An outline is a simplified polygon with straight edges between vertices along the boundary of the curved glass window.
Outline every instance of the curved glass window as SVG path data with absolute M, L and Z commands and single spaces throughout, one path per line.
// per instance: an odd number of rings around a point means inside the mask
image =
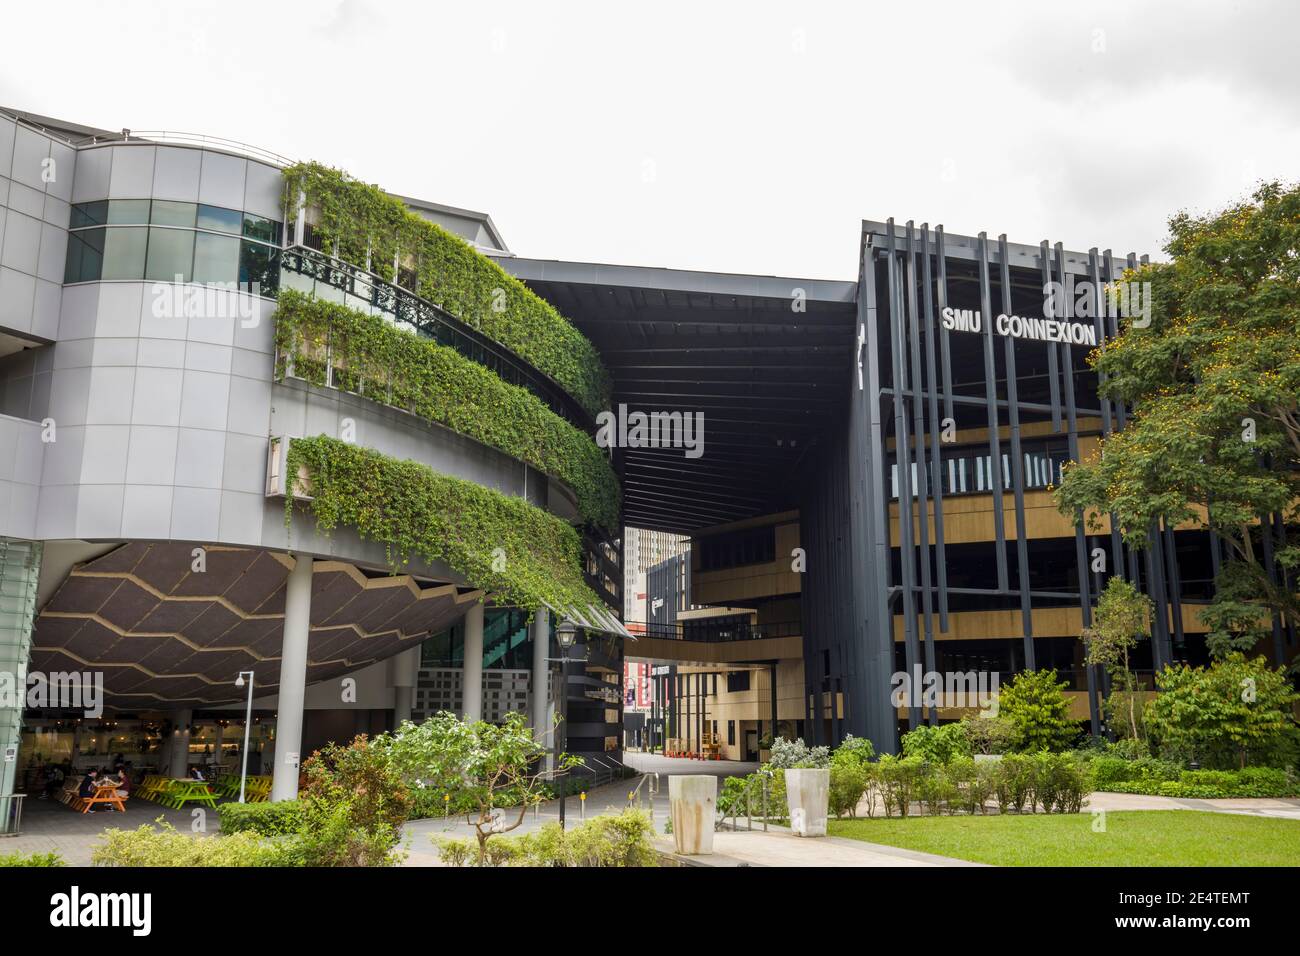
M 228 285 L 256 283 L 263 295 L 279 288 L 281 222 L 227 208 L 189 202 L 156 200 L 106 200 L 78 203 L 72 206 L 64 283 L 71 283 L 112 279 L 216 283 Z

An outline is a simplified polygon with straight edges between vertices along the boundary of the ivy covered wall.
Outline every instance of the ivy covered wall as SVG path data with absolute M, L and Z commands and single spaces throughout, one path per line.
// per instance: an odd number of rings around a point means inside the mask
M 394 261 L 415 273 L 415 292 L 521 356 L 568 391 L 593 417 L 611 404 L 609 376 L 592 344 L 552 306 L 464 240 L 408 210 L 403 203 L 376 187 L 356 180 L 336 169 L 316 163 L 301 163 L 284 170 L 286 222 L 294 222 L 299 198 L 304 197 L 316 234 L 324 241 L 326 252 L 337 248 L 339 257 L 394 283 Z
M 435 341 L 398 328 L 380 316 L 367 314 L 291 290 L 281 290 L 275 315 L 277 347 L 280 359 L 275 373 L 280 380 L 286 373 L 286 359 L 292 359 L 294 374 L 318 385 L 326 384 L 326 356 L 334 367 L 333 384 L 438 423 L 524 461 L 567 485 L 574 492 L 582 518 L 613 533 L 619 524 L 619 487 L 614 471 L 593 439 L 552 411 L 528 390 L 505 382 L 488 369 Z
M 428 562 L 442 562 L 465 577 L 471 585 L 489 591 L 497 602 L 535 610 L 544 604 L 557 609 L 601 604 L 582 576 L 582 544 L 574 527 L 527 502 L 465 480 L 441 474 L 420 463 L 398 459 L 322 435 L 292 440 L 287 453 L 287 474 L 305 477 L 305 492 L 319 532 L 327 535 L 340 526 L 355 528 L 363 539 L 385 543 L 390 569 L 400 573 L 414 556 Z M 295 497 L 286 495 L 286 522 L 293 511 Z

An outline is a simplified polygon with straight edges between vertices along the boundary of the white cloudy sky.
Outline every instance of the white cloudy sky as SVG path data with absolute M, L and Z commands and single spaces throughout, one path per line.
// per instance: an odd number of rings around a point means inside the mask
M 675 3 L 385 3 L 356 0 L 176 2 L 65 3 L 58 21 L 38 3 L 1 12 L 0 104 L 101 127 L 202 131 L 333 164 L 396 192 L 491 212 L 514 252 L 529 256 L 815 277 L 852 278 L 861 218 L 943 222 L 951 232 L 1004 231 L 1014 240 L 1158 253 L 1172 210 L 1214 208 L 1245 194 L 1259 178 L 1294 180 L 1300 157 L 1300 2 L 996 3 Z

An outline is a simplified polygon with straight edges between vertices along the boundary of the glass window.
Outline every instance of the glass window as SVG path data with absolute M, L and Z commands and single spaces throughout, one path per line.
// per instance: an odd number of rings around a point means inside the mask
M 278 290 L 279 274 L 279 249 L 246 240 L 241 242 L 239 264 L 239 281 L 242 285 L 257 284 L 262 294 L 272 293 Z
M 197 222 L 198 228 L 238 235 L 242 231 L 243 215 L 240 211 L 214 206 L 199 204 L 197 211 Z
M 69 238 L 64 281 L 68 283 L 97 280 L 101 277 L 105 236 L 105 228 L 96 228 L 70 233 Z
M 193 281 L 200 283 L 234 283 L 238 280 L 240 263 L 240 242 L 237 238 L 200 233 L 196 235 L 194 255 Z
M 74 229 L 89 226 L 102 225 L 107 222 L 108 206 L 107 200 L 93 202 L 79 203 L 72 206 L 70 221 L 70 228 Z
M 147 238 L 148 232 L 147 228 L 108 228 L 106 232 L 104 247 L 102 276 L 104 280 L 123 279 L 140 279 L 144 276 Z
M 147 265 L 145 278 L 151 281 L 176 281 L 187 282 L 191 281 L 195 233 L 187 230 L 154 228 L 149 230 Z
M 243 235 L 249 238 L 276 244 L 280 243 L 280 223 L 269 219 L 245 213 L 243 220 Z
M 113 200 L 108 203 L 107 224 L 147 225 L 149 221 L 151 200 Z
M 151 223 L 157 225 L 165 225 L 194 228 L 196 220 L 196 207 L 194 203 L 176 201 L 160 200 L 154 200 L 152 206 Z

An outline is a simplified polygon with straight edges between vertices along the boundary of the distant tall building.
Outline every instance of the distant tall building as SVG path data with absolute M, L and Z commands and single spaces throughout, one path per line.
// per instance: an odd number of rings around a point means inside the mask
M 643 622 L 649 619 L 646 604 L 646 575 L 649 569 L 669 558 L 686 553 L 691 549 L 689 536 L 626 527 L 624 542 L 624 620 L 630 622 Z

